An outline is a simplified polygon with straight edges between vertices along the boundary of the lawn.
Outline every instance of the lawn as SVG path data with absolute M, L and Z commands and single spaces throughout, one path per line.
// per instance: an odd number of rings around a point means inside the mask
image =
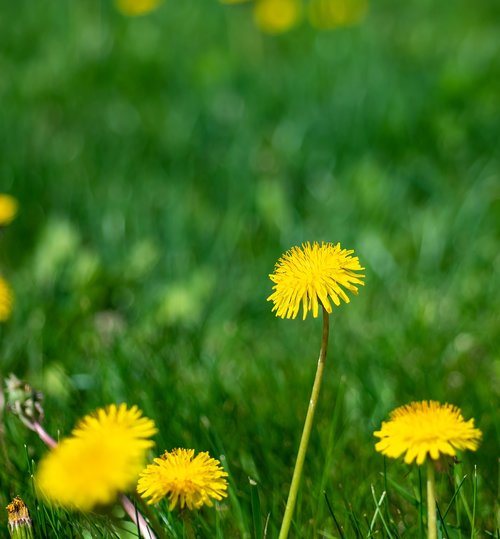
M 372 2 L 365 18 L 355 25 L 322 32 L 305 22 L 277 36 L 264 33 L 254 23 L 251 4 L 223 5 L 214 0 L 166 2 L 142 17 L 123 16 L 109 1 L 19 2 L 0 7 L 0 192 L 15 196 L 20 206 L 15 220 L 0 232 L 0 272 L 14 290 L 15 303 L 10 320 L 0 324 L 0 379 L 14 373 L 44 394 L 45 428 L 55 438 L 69 434 L 79 417 L 112 403 L 136 404 L 159 428 L 150 458 L 177 447 L 208 451 L 229 473 L 229 496 L 212 508 L 169 514 L 163 501 L 151 511 L 169 537 L 275 539 L 282 519 L 321 342 L 321 318 L 282 320 L 272 313 L 270 272 L 283 252 L 306 241 L 333 242 L 355 251 L 365 269 L 365 284 L 351 302 L 334 308 L 326 369 L 291 531 L 295 538 L 425 538 L 425 469 L 377 454 L 373 434 L 394 408 L 413 401 L 430 399 L 456 404 L 484 433 L 479 448 L 445 464 L 437 477 L 438 505 L 443 516 L 442 537 L 452 539 L 500 537 L 499 480 L 500 404 L 500 77 L 499 4 L 493 0 L 445 2 Z M 43 505 L 34 490 L 31 474 L 46 451 L 42 441 L 2 406 L 0 429 L 0 504 L 3 508 L 18 494 L 29 506 L 37 537 L 133 537 L 135 532 L 117 505 L 84 516 Z M 0 510 L 0 537 L 7 537 L 7 514 Z

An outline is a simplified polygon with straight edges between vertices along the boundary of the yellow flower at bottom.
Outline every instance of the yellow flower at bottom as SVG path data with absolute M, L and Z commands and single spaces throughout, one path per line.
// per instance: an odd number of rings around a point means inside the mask
M 6 281 L 0 276 L 0 322 L 8 320 L 11 314 L 13 306 L 14 299 L 13 294 L 10 287 Z
M 274 292 L 266 299 L 274 303 L 272 311 L 276 311 L 277 316 L 283 318 L 295 318 L 302 303 L 304 320 L 309 310 L 313 312 L 313 318 L 318 316 L 319 304 L 323 305 L 328 313 L 332 313 L 329 297 L 336 306 L 340 306 L 340 298 L 348 304 L 350 300 L 343 288 L 357 295 L 358 289 L 355 284 L 363 285 L 364 275 L 355 272 L 365 269 L 360 265 L 358 257 L 352 257 L 353 250 L 341 249 L 340 244 L 324 243 L 320 245 L 315 241 L 312 245 L 308 242 L 303 244 L 301 248 L 294 247 L 285 253 L 276 264 L 274 273 L 269 275 L 270 279 L 275 283 L 273 287 Z
M 227 474 L 222 468 L 219 461 L 210 457 L 207 452 L 200 452 L 195 458 L 193 449 L 175 449 L 170 452 L 166 452 L 159 458 L 154 459 L 154 463 L 149 465 L 142 471 L 137 487 L 138 493 L 144 498 L 150 498 L 149 504 L 156 503 L 167 495 L 169 499 L 169 510 L 171 511 L 179 504 L 181 509 L 187 506 L 190 510 L 199 508 L 204 505 L 213 506 L 211 498 L 220 500 L 227 495 Z
M 63 440 L 41 460 L 35 479 L 38 489 L 51 502 L 68 508 L 89 511 L 97 505 L 107 504 L 113 501 L 117 495 L 133 486 L 144 464 L 146 450 L 155 443 L 149 438 L 157 432 L 153 421 L 142 416 L 142 412 L 135 406 L 128 408 L 124 403 L 119 406 L 111 405 L 83 418 L 73 431 L 71 436 Z
M 115 0 L 115 4 L 119 11 L 123 14 L 129 16 L 138 16 L 145 15 L 159 7 L 161 0 Z
M 285 32 L 289 30 L 299 22 L 301 15 L 301 5 L 299 0 L 257 0 L 254 9 L 254 17 L 256 25 L 265 32 L 275 34 Z
M 383 422 L 380 431 L 374 432 L 374 436 L 382 439 L 374 446 L 376 450 L 385 455 L 392 458 L 398 458 L 405 452 L 404 461 L 409 464 L 416 459 L 418 465 L 423 464 L 428 454 L 435 461 L 442 454 L 454 456 L 457 450 L 476 450 L 482 435 L 479 429 L 474 428 L 474 419 L 465 421 L 459 409 L 453 405 L 447 404 L 442 405 L 435 401 L 422 401 L 399 407 L 392 412 L 388 422 Z
M 16 199 L 9 195 L 4 194 L 0 194 L 0 226 L 8 225 L 15 217 L 17 213 L 18 208 L 18 204 Z

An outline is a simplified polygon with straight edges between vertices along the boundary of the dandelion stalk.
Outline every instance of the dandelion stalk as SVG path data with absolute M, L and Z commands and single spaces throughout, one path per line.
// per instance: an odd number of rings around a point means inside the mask
M 431 459 L 427 459 L 427 496 L 428 530 L 428 539 L 437 539 L 436 505 L 435 486 L 435 476 L 434 463 Z
M 279 536 L 279 539 L 287 539 L 294 510 L 304 462 L 309 440 L 323 375 L 327 352 L 329 332 L 329 314 L 323 306 L 323 325 L 322 340 L 316 373 L 308 409 L 304 425 L 293 475 L 285 511 Z

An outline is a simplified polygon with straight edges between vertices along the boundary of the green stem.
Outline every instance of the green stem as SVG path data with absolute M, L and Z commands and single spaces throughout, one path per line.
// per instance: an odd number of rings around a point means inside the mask
M 437 539 L 436 505 L 435 487 L 435 483 L 434 462 L 429 457 L 427 460 L 427 501 L 428 523 L 428 539 Z
M 279 536 L 279 539 L 287 539 L 294 510 L 304 462 L 313 422 L 314 415 L 318 399 L 326 357 L 328 344 L 329 328 L 329 315 L 323 306 L 323 326 L 322 341 L 315 378 L 308 409 L 304 425 L 295 466 L 285 511 Z

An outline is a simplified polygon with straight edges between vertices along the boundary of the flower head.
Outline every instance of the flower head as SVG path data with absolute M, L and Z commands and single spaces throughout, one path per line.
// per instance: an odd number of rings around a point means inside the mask
M 301 4 L 299 0 L 256 0 L 254 10 L 254 17 L 257 27 L 266 32 L 272 34 L 277 34 L 285 32 L 289 30 L 298 23 L 301 17 Z
M 154 443 L 149 438 L 157 432 L 153 421 L 142 416 L 142 412 L 135 406 L 128 408 L 124 403 L 117 407 L 113 404 L 83 418 L 73 431 L 71 436 L 61 441 L 39 464 L 36 480 L 38 488 L 48 500 L 67 508 L 88 511 L 95 506 L 112 502 L 118 494 L 132 487 L 144 465 L 145 453 Z
M 0 322 L 8 320 L 11 314 L 14 300 L 12 291 L 10 287 L 6 281 L 0 276 Z
M 360 22 L 366 14 L 368 7 L 368 0 L 311 0 L 308 4 L 308 8 L 309 20 L 314 27 L 321 29 L 331 29 L 339 27 L 351 26 Z
M 282 318 L 296 318 L 302 302 L 303 314 L 303 320 L 307 315 L 308 311 L 312 311 L 313 317 L 317 318 L 320 303 L 330 314 L 332 310 L 329 297 L 336 306 L 340 306 L 340 298 L 348 304 L 350 300 L 343 288 L 357 295 L 358 289 L 355 285 L 363 285 L 364 274 L 355 273 L 364 269 L 360 264 L 358 257 L 351 256 L 354 250 L 341 249 L 340 244 L 324 243 L 320 245 L 315 241 L 312 245 L 308 242 L 303 244 L 301 248 L 294 247 L 281 256 L 276 264 L 274 273 L 269 275 L 270 279 L 275 283 L 273 287 L 274 292 L 266 299 L 274 303 L 272 311 L 276 311 L 276 315 Z
M 8 515 L 8 527 L 11 537 L 34 538 L 33 531 L 32 520 L 29 514 L 28 508 L 24 502 L 20 497 L 16 496 L 6 507 Z
M 18 204 L 15 198 L 9 195 L 4 194 L 0 194 L 0 226 L 4 226 L 9 224 L 15 217 L 17 213 L 18 208 Z
M 115 0 L 115 4 L 119 11 L 123 14 L 127 16 L 140 16 L 145 15 L 159 7 L 161 0 Z
M 169 499 L 169 510 L 171 511 L 179 504 L 181 509 L 187 506 L 190 510 L 199 508 L 204 505 L 213 506 L 212 499 L 220 500 L 227 495 L 227 474 L 222 468 L 219 461 L 210 457 L 206 451 L 194 456 L 194 449 L 175 449 L 170 452 L 166 452 L 159 458 L 154 459 L 154 463 L 149 465 L 140 475 L 137 490 L 143 498 L 150 498 L 149 504 L 156 503 L 167 495 Z
M 416 459 L 418 465 L 423 464 L 428 454 L 434 460 L 438 459 L 441 454 L 456 456 L 456 451 L 465 449 L 476 450 L 482 435 L 479 429 L 474 428 L 474 419 L 465 421 L 459 409 L 453 405 L 447 404 L 442 405 L 435 401 L 422 401 L 399 407 L 392 412 L 388 422 L 383 422 L 380 430 L 373 435 L 381 439 L 375 446 L 376 450 L 389 457 L 397 458 L 405 452 L 405 462 L 409 464 Z

